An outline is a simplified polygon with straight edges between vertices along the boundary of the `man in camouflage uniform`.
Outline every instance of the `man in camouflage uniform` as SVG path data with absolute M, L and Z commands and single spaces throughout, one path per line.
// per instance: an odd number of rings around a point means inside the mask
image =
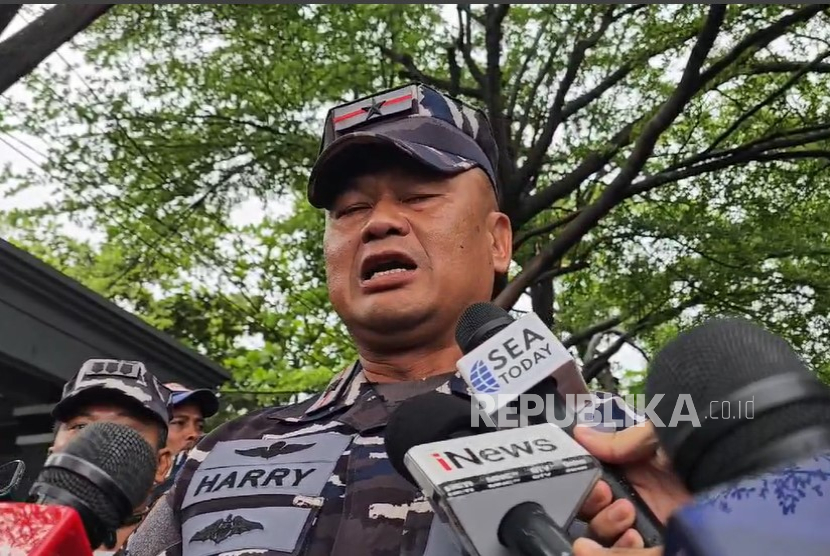
M 158 462 L 155 480 L 156 484 L 161 483 L 169 471 L 171 462 L 170 450 L 166 447 L 168 436 L 168 422 L 170 418 L 170 392 L 146 368 L 142 362 L 104 359 L 90 359 L 83 364 L 77 374 L 65 384 L 62 397 L 52 410 L 52 415 L 56 422 L 56 435 L 48 453 L 59 452 L 87 425 L 94 422 L 111 422 L 124 425 L 134 429 L 157 451 Z M 145 505 L 136 509 L 133 518 L 117 531 L 117 548 L 135 528 L 146 510 Z M 109 552 L 100 551 L 95 554 L 104 554 Z
M 312 171 L 308 193 L 311 204 L 326 211 L 325 254 L 329 292 L 334 308 L 345 323 L 360 353 L 359 360 L 343 369 L 321 394 L 294 406 L 263 409 L 225 424 L 210 434 L 193 450 L 173 488 L 158 502 L 125 548 L 130 556 L 286 555 L 323 556 L 387 556 L 458 555 L 447 528 L 436 519 L 421 493 L 393 470 L 383 447 L 384 428 L 391 413 L 404 400 L 432 389 L 470 399 L 466 384 L 454 370 L 461 355 L 453 334 L 461 312 L 473 303 L 490 300 L 506 274 L 511 256 L 511 227 L 507 216 L 498 211 L 497 148 L 485 114 L 425 86 L 416 84 L 374 95 L 331 110 L 326 121 L 321 154 Z M 637 536 L 631 532 L 632 508 L 610 503 L 610 492 L 600 484 L 581 511 L 596 537 L 637 547 Z M 598 404 L 612 404 L 614 411 L 602 414 L 621 418 L 628 408 L 609 397 L 596 398 Z M 623 513 L 621 519 L 608 513 L 615 508 Z

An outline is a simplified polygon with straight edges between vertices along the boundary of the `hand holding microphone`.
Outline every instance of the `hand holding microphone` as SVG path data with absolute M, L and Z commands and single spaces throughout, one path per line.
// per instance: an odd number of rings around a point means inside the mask
M 576 440 L 601 461 L 616 464 L 624 470 L 629 481 L 660 521 L 665 522 L 676 509 L 690 500 L 691 495 L 676 476 L 666 455 L 659 447 L 656 431 L 650 421 L 618 432 L 606 433 L 596 431 L 589 427 L 577 426 L 574 430 Z M 614 546 L 606 549 L 594 540 L 585 538 L 577 539 L 574 545 L 574 556 L 598 556 L 602 555 L 661 556 L 663 547 L 643 548 L 643 540 L 639 533 L 632 528 L 635 520 L 635 509 L 628 500 L 613 501 L 608 485 L 601 480 L 595 487 L 580 512 L 580 517 L 589 523 L 589 528 L 592 538 Z

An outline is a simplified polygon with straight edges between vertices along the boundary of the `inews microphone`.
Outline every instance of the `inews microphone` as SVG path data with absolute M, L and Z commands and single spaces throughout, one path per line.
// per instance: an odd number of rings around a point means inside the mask
M 564 346 L 534 313 L 529 313 L 516 321 L 507 311 L 492 303 L 476 303 L 467 308 L 460 318 L 456 330 L 456 341 L 465 355 L 457 363 L 458 369 L 473 392 L 473 396 L 485 414 L 491 414 L 501 411 L 509 404 L 519 403 L 519 416 L 525 416 L 531 424 L 552 423 L 561 427 L 571 437 L 577 421 L 574 412 L 579 409 L 575 404 L 569 404 L 560 391 L 563 379 L 569 381 L 567 390 L 574 390 L 574 383 L 582 380 L 575 361 Z M 615 466 L 604 464 L 602 478 L 609 486 L 614 499 L 627 498 L 634 506 L 636 514 L 634 527 L 641 535 L 647 548 L 663 545 L 663 525 L 625 479 L 622 471 Z M 529 401 L 544 400 L 543 405 L 530 412 Z
M 61 452 L 49 456 L 30 491 L 30 503 L 0 503 L 0 553 L 23 554 L 30 556 L 76 556 L 89 555 L 102 544 L 113 548 L 116 531 L 146 498 L 153 483 L 157 463 L 155 451 L 134 429 L 122 425 L 101 422 L 88 425 Z
M 431 392 L 406 400 L 391 416 L 385 432 L 385 448 L 391 464 L 406 479 L 421 490 L 439 518 L 453 530 L 462 549 L 474 556 L 504 556 L 511 554 L 534 556 L 568 556 L 572 554 L 571 541 L 564 532 L 599 478 L 599 463 L 583 448 L 557 427 L 547 424 L 495 432 L 485 427 L 473 428 L 470 404 L 452 395 Z
M 826 555 L 830 550 L 830 530 L 827 526 L 830 499 L 830 390 L 809 370 L 785 340 L 743 319 L 714 319 L 679 335 L 655 355 L 646 383 L 647 399 L 661 398 L 654 406 L 656 432 L 679 477 L 696 497 L 695 502 L 676 511 L 667 523 L 665 556 L 748 556 L 790 554 L 802 556 Z

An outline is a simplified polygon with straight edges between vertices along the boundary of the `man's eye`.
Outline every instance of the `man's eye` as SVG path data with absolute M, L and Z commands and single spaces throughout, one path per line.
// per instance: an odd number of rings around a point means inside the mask
M 74 431 L 78 431 L 83 429 L 88 424 L 86 423 L 76 423 L 69 427 L 69 430 Z
M 337 211 L 337 216 L 340 217 L 355 213 L 361 210 L 364 210 L 369 208 L 368 204 L 364 204 L 355 204 L 347 206 Z
M 432 194 L 424 194 L 422 195 L 416 195 L 406 198 L 405 203 L 416 203 L 425 201 L 433 198 L 438 195 Z

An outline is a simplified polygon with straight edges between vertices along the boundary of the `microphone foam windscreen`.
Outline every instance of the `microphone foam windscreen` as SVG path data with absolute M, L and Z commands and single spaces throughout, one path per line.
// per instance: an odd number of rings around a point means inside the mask
M 505 326 L 510 324 L 514 319 L 506 310 L 492 303 L 480 302 L 469 306 L 460 317 L 456 327 L 456 342 L 465 354 L 475 348 L 500 331 Z M 485 334 L 477 338 L 477 333 L 481 328 L 490 323 L 502 323 L 504 326 L 494 327 Z M 474 346 L 472 340 L 476 340 Z
M 412 447 L 433 442 L 446 440 L 460 433 L 474 434 L 471 424 L 472 410 L 470 403 L 450 395 L 432 391 L 406 400 L 391 415 L 385 430 L 384 443 L 390 462 L 397 472 L 414 485 L 415 481 L 405 466 L 404 457 Z
M 712 319 L 679 335 L 659 351 L 652 361 L 646 383 L 646 398 L 650 400 L 659 393 L 665 396 L 655 407 L 655 413 L 665 426 L 656 428 L 661 444 L 673 461 L 679 449 L 677 429 L 669 426 L 680 395 L 687 395 L 699 417 L 709 412 L 712 403 L 720 404 L 744 387 L 764 379 L 778 375 L 795 373 L 807 376 L 812 374 L 787 342 L 778 336 L 746 320 L 735 318 Z M 688 481 L 692 491 L 706 485 L 759 447 L 812 425 L 830 422 L 830 407 L 825 403 L 812 403 L 808 401 L 786 405 L 769 413 L 746 419 L 702 454 Z M 741 408 L 729 407 L 732 420 Z M 688 416 L 689 410 L 687 406 L 681 413 Z
M 138 507 L 147 497 L 153 484 L 157 465 L 157 453 L 138 432 L 128 426 L 105 422 L 96 422 L 88 425 L 67 445 L 63 452 L 77 457 L 96 466 L 110 477 L 126 496 L 134 508 Z M 89 478 L 61 467 L 46 467 L 38 477 L 38 481 L 58 487 L 74 495 L 86 503 L 107 527 L 118 528 L 126 517 L 107 493 Z

